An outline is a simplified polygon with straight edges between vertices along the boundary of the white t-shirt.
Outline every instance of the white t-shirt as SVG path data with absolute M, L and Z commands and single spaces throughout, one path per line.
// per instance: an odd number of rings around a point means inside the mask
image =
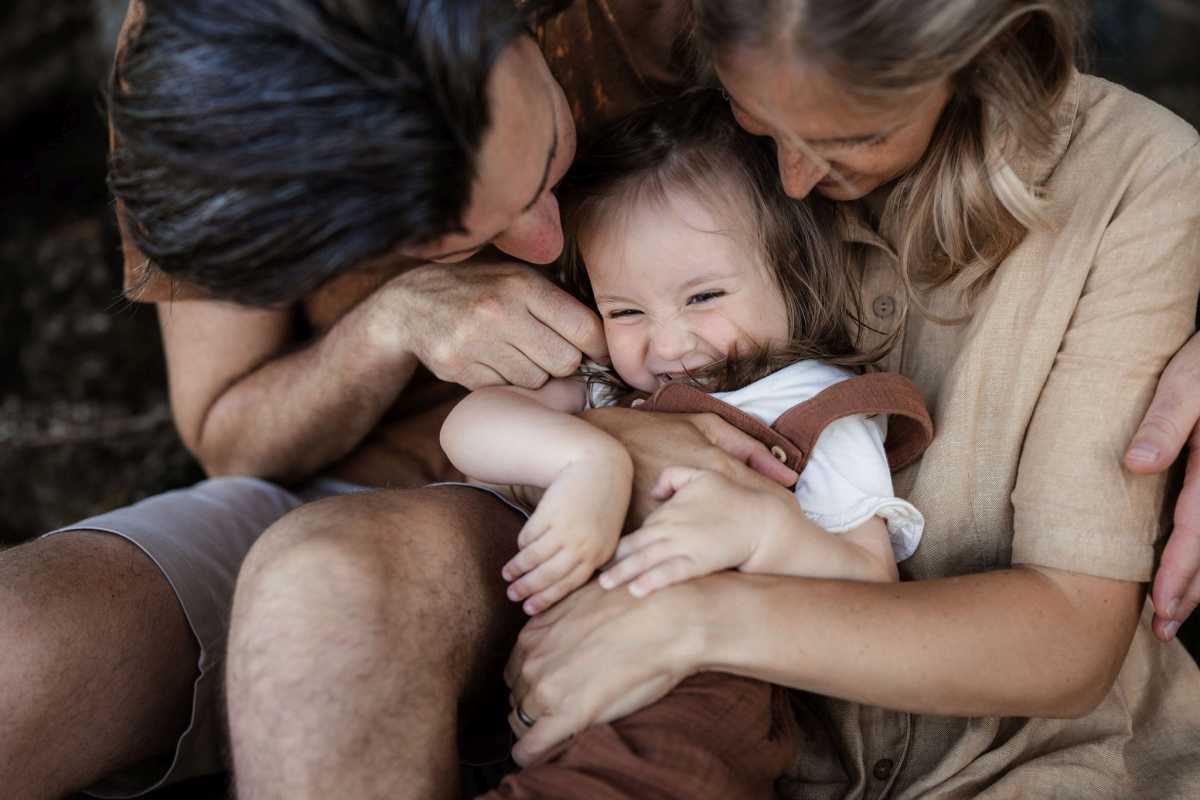
M 840 533 L 855 528 L 877 515 L 886 521 L 895 558 L 900 562 L 915 553 L 925 524 L 922 515 L 912 504 L 895 496 L 884 446 L 887 421 L 885 415 L 866 415 L 858 414 L 834 421 L 823 430 L 793 491 L 805 515 L 830 533 Z M 736 407 L 770 426 L 786 411 L 811 398 L 830 386 L 854 376 L 850 371 L 815 360 L 806 360 L 788 366 L 738 390 L 712 393 L 713 397 Z M 602 386 L 589 393 L 592 405 L 606 405 Z

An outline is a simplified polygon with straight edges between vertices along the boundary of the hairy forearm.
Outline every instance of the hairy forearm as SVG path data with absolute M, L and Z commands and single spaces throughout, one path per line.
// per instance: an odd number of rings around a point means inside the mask
M 570 465 L 584 461 L 620 464 L 623 472 L 632 473 L 632 465 L 624 448 L 617 440 L 579 418 L 563 411 L 547 407 L 534 398 L 537 394 L 507 387 L 489 387 L 474 392 L 458 404 L 447 418 L 441 433 L 442 447 L 454 465 L 467 475 L 484 481 L 546 488 Z
M 388 347 L 380 347 L 378 326 L 383 322 L 373 318 L 365 304 L 346 315 L 323 336 L 294 351 L 268 359 L 223 390 L 199 421 L 190 444 L 210 475 L 249 474 L 282 481 L 297 480 L 312 475 L 351 452 L 375 426 L 408 383 L 418 364 L 416 357 L 403 351 L 398 332 L 388 332 Z
M 1103 698 L 1118 672 L 1135 628 L 1143 594 L 1140 585 L 1040 569 L 1017 568 L 970 576 L 893 584 L 721 574 L 703 578 L 698 668 L 731 672 L 857 702 L 919 713 L 973 716 L 1076 716 L 1087 712 Z

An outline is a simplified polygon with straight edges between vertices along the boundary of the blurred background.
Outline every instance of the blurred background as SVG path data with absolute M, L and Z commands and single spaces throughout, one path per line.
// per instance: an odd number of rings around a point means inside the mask
M 200 478 L 202 474 L 178 442 L 170 421 L 161 353 L 153 309 L 122 302 L 118 239 L 104 178 L 106 135 L 100 92 L 127 0 L 5 0 L 0 11 L 0 118 L 0 269 L 5 279 L 0 300 L 0 546 Z M 1147 95 L 1200 126 L 1200 0 L 1095 0 L 1092 70 Z

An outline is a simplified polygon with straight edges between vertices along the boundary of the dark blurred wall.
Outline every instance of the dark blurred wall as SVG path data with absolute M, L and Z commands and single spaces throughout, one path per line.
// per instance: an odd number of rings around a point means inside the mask
M 154 310 L 131 306 L 121 301 L 118 244 L 104 184 L 105 132 L 98 95 L 124 11 L 125 0 L 5 0 L 0 11 L 0 152 L 4 163 L 0 191 L 0 264 L 5 280 L 0 303 L 0 543 L 19 540 L 55 526 L 197 478 L 200 474 L 177 442 L 169 419 Z M 1200 124 L 1200 0 L 1096 0 L 1092 70 L 1157 99 L 1195 124 Z

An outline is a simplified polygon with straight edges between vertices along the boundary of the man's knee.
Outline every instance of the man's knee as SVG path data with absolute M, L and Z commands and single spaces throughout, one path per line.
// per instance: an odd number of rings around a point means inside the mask
M 241 571 L 235 596 L 234 625 L 244 629 L 268 626 L 279 636 L 280 612 L 308 621 L 285 635 L 322 635 L 321 622 L 347 614 L 372 617 L 384 614 L 398 629 L 419 618 L 422 628 L 460 621 L 465 607 L 491 602 L 504 593 L 499 568 L 514 551 L 520 519 L 496 500 L 478 491 L 424 489 L 365 493 L 331 498 L 301 507 L 276 522 L 253 547 Z

